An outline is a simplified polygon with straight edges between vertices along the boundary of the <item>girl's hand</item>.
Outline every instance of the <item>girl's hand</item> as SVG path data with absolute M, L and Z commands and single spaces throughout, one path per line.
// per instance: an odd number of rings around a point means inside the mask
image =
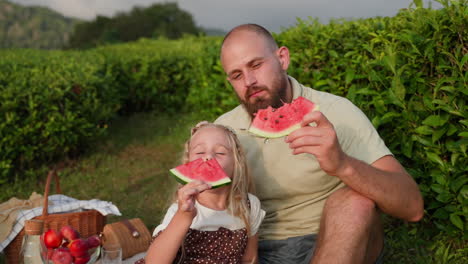
M 178 198 L 177 197 L 178 203 L 178 212 L 191 215 L 193 217 L 197 216 L 196 215 L 195 200 L 198 194 L 206 190 L 211 188 L 211 186 L 205 182 L 196 180 L 198 181 L 193 181 L 183 186 L 178 190 L 177 194 Z

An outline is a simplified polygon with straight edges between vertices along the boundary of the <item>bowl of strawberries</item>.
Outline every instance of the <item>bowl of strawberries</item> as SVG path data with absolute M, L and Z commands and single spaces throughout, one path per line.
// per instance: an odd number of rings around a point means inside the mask
M 53 229 L 49 229 L 41 235 L 41 250 L 43 262 L 47 264 L 91 264 L 95 263 L 99 256 L 100 252 L 101 239 L 97 234 L 86 238 L 82 238 L 77 230 L 76 230 L 71 226 L 64 226 L 58 231 Z

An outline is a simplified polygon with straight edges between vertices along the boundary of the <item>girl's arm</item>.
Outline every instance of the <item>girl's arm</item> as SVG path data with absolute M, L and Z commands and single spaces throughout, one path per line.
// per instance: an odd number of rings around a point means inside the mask
M 258 234 L 255 234 L 255 235 L 248 238 L 248 240 L 246 250 L 242 258 L 242 263 L 249 264 L 251 263 L 254 264 L 258 263 Z
M 184 186 L 178 190 L 178 209 L 165 229 L 158 236 L 149 247 L 145 260 L 146 263 L 155 264 L 169 264 L 173 262 L 179 249 L 182 244 L 196 214 L 195 199 L 197 195 L 207 189 L 211 188 L 211 186 L 203 182 L 195 181 Z
M 172 263 L 174 260 L 178 251 L 184 240 L 190 226 L 192 222 L 193 218 L 189 215 L 187 213 L 178 211 L 174 216 L 167 227 L 159 234 L 150 246 L 147 252 L 145 259 L 145 263 Z

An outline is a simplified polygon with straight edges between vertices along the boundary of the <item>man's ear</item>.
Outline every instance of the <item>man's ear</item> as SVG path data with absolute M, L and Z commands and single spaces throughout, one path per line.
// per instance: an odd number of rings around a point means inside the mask
M 290 61 L 290 56 L 288 48 L 284 46 L 281 46 L 281 47 L 277 49 L 276 54 L 281 64 L 282 68 L 282 69 L 286 71 L 288 69 Z

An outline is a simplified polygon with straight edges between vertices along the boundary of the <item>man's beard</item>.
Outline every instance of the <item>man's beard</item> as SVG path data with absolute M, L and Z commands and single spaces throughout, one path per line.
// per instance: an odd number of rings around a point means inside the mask
M 287 78 L 280 78 L 275 78 L 275 79 L 270 90 L 265 86 L 255 86 L 249 87 L 246 91 L 244 95 L 245 101 L 238 96 L 239 99 L 242 104 L 251 117 L 253 118 L 255 114 L 258 110 L 268 108 L 266 107 L 270 106 L 274 108 L 278 108 L 282 106 L 286 101 L 287 82 L 288 82 Z M 263 91 L 267 93 L 270 97 L 264 98 L 256 97 L 249 101 L 249 95 L 259 91 Z

